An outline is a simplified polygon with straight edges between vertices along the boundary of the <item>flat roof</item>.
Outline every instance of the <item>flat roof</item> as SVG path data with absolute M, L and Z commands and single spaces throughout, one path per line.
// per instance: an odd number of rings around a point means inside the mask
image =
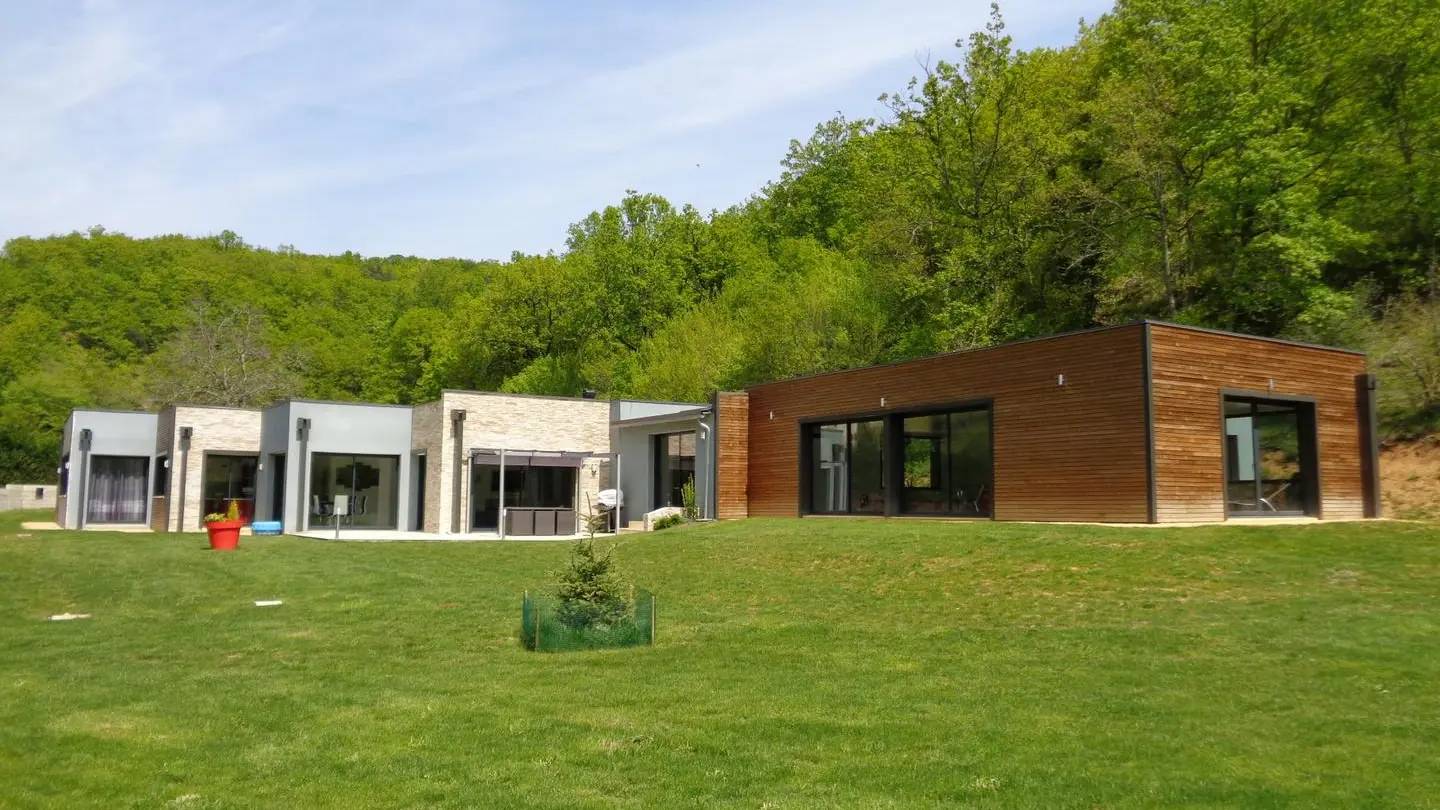
M 261 410 L 268 410 L 277 407 L 296 403 L 305 404 L 334 405 L 360 407 L 398 408 L 412 409 L 413 405 L 392 403 L 379 403 L 364 401 L 342 401 L 294 398 L 278 402 Z
M 596 398 L 553 395 L 543 395 L 519 393 L 449 389 L 442 389 L 441 394 L 460 394 L 480 396 L 489 396 L 583 402 L 595 402 L 608 404 L 611 400 Z M 441 400 L 433 400 L 422 404 L 432 404 Z
M 746 391 L 783 383 L 872 369 L 896 367 L 922 361 L 997 350 L 1018 345 L 1066 338 L 1087 334 L 1147 326 L 1160 326 L 1256 341 L 1362 356 L 1367 356 L 1363 351 L 1278 338 L 1266 337 L 1191 325 L 1148 319 L 1117 324 L 1098 326 L 1077 330 L 1016 340 L 993 345 L 964 349 L 885 363 L 804 374 L 754 384 L 746 387 Z
M 619 427 L 636 427 L 682 421 L 690 421 L 695 417 L 711 410 L 711 406 L 703 405 L 687 409 L 659 414 L 654 414 L 626 419 L 616 419 L 611 422 L 612 426 Z
M 262 413 L 266 408 L 254 407 L 216 405 L 207 405 L 188 403 L 175 403 L 167 406 L 161 410 L 181 409 L 228 410 Z
M 706 403 L 687 401 L 654 400 L 648 399 L 622 398 L 608 401 L 618 403 L 654 404 L 659 405 L 688 405 L 698 407 L 708 407 Z

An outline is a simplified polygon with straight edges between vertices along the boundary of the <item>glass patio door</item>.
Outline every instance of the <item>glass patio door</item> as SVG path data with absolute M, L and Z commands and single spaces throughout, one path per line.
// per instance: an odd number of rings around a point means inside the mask
M 335 526 L 336 517 L 334 513 L 336 496 L 346 496 L 349 514 L 338 518 L 341 528 L 396 529 L 398 525 L 399 459 L 394 456 L 364 456 L 315 453 L 311 456 L 310 527 L 316 529 Z
M 1227 513 L 1234 515 L 1303 515 L 1313 513 L 1318 493 L 1312 489 L 1317 482 L 1313 407 L 1311 403 L 1227 397 L 1224 403 L 1224 453 Z
M 232 456 L 206 453 L 203 474 L 203 509 L 205 514 L 227 514 L 232 503 L 236 506 L 239 519 L 248 524 L 253 521 L 258 461 L 257 456 Z
M 146 520 L 147 483 L 148 479 L 148 457 L 93 456 L 90 460 L 90 479 L 86 495 L 87 523 L 126 523 L 143 524 Z

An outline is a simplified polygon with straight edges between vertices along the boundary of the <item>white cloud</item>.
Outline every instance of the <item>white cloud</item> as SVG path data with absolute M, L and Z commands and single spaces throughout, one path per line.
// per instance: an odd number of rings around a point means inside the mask
M 293 243 L 305 250 L 503 257 L 512 249 L 538 251 L 563 245 L 565 226 L 633 186 L 708 208 L 737 202 L 774 174 L 788 137 L 806 138 L 814 124 L 840 110 L 855 117 L 874 114 L 876 94 L 902 86 L 923 51 L 947 57 L 950 43 L 983 24 L 989 4 L 948 0 L 807 2 L 633 6 L 450 2 L 219 2 L 178 4 L 138 0 L 123 3 L 37 4 L 0 14 L 0 237 L 70 231 L 97 224 L 138 235 L 234 229 L 258 244 Z M 1081 12 L 1093 17 L 1106 6 L 1094 0 L 1035 1 L 1006 8 L 1020 44 L 1068 42 Z

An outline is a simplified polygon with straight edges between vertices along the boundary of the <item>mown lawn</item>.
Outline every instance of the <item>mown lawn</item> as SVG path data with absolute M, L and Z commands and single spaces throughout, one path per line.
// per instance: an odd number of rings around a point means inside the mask
M 422 808 L 1438 807 L 1440 796 L 1440 533 L 1434 523 L 1157 530 L 828 520 L 742 522 L 627 537 L 619 555 L 635 582 L 660 594 L 660 644 L 653 648 L 556 655 L 525 653 L 514 642 L 521 590 L 542 585 L 567 552 L 563 544 L 374 544 L 245 537 L 237 554 L 209 553 L 198 536 L 40 533 L 20 538 L 13 515 L 0 522 L 0 808 Z M 63 611 L 93 613 L 90 620 L 45 622 Z M 284 599 L 279 608 L 254 608 L 254 599 Z

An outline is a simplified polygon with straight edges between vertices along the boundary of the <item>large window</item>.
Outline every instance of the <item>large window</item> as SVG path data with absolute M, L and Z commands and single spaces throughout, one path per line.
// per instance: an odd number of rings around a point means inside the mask
M 360 456 L 314 453 L 311 462 L 310 524 L 312 528 L 335 525 L 336 517 L 334 513 L 336 496 L 347 496 L 349 514 L 338 518 L 341 527 L 380 529 L 396 529 L 398 524 L 399 458 L 394 456 Z
M 813 425 L 808 427 L 810 494 L 810 512 L 821 513 L 885 514 L 884 439 L 884 422 L 877 420 L 866 421 Z
M 816 514 L 892 514 L 937 515 L 987 517 L 992 513 L 992 454 L 990 409 L 986 406 L 944 412 L 896 414 L 877 419 L 812 424 L 804 427 L 805 511 Z
M 1237 515 L 1301 515 L 1314 513 L 1317 500 L 1313 403 L 1226 396 L 1224 403 L 1224 456 L 1227 513 Z
M 86 493 L 87 523 L 145 523 L 147 512 L 148 470 L 149 458 L 141 457 L 93 456 L 90 460 L 90 479 Z
M 685 485 L 694 483 L 696 466 L 696 433 L 692 431 L 653 436 L 655 480 L 654 507 L 683 506 L 683 492 Z
M 515 464 L 507 463 L 504 476 L 504 503 L 507 508 L 574 509 L 578 469 L 572 466 L 531 466 L 522 459 L 517 459 Z M 496 530 L 498 526 L 500 501 L 500 467 L 496 464 L 483 463 L 473 466 L 471 485 L 471 528 L 478 530 Z
M 904 457 L 902 474 L 901 511 L 907 514 L 936 514 L 977 517 L 989 516 L 991 511 L 991 456 L 990 413 L 988 409 L 969 410 L 904 417 L 902 421 Z
M 254 456 L 241 456 L 206 454 L 204 458 L 203 481 L 203 514 L 228 514 L 233 502 L 242 521 L 249 524 L 253 519 L 256 485 L 256 473 L 258 458 Z

